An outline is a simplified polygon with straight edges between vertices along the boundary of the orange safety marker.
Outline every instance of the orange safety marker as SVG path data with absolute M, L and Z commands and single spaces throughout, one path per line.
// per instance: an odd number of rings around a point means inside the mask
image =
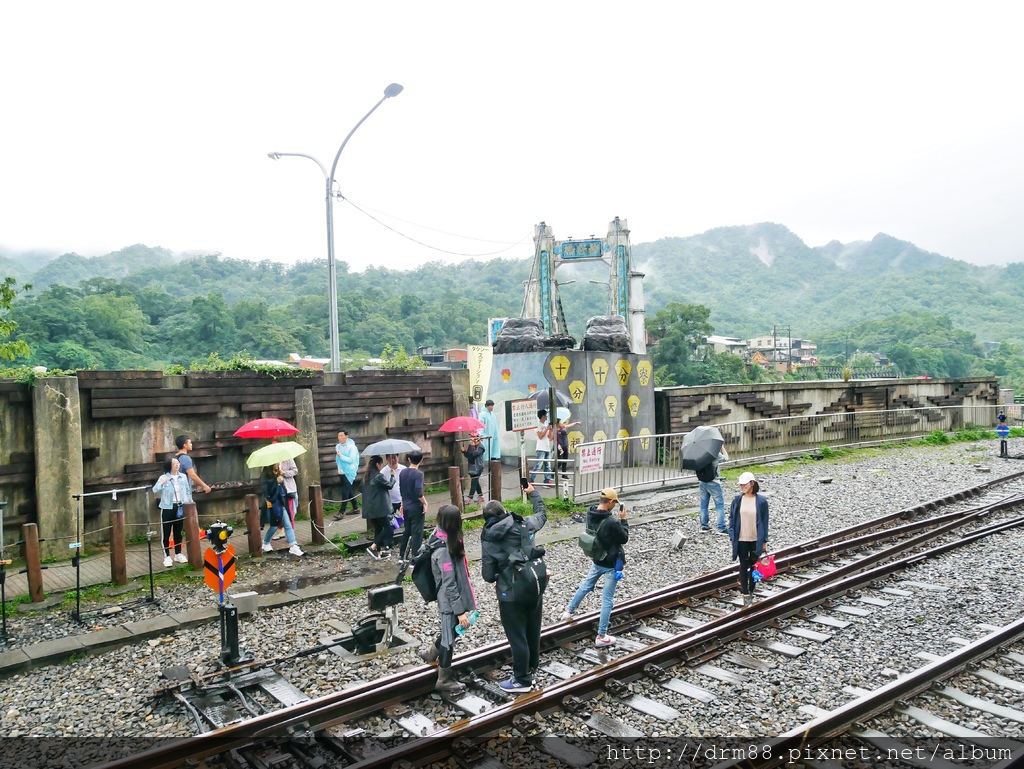
M 235 579 L 236 571 L 236 563 L 234 547 L 229 544 L 223 553 L 219 554 L 211 547 L 206 550 L 204 557 L 204 580 L 207 586 L 220 594 L 229 587 Z M 220 566 L 218 566 L 218 555 L 220 560 Z

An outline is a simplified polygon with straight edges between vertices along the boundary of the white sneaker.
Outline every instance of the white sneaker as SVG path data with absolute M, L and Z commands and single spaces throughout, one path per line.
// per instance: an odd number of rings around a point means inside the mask
M 288 551 L 290 555 L 297 556 L 303 556 L 304 552 L 300 549 L 297 543 L 290 546 Z
M 607 647 L 612 646 L 615 642 L 615 638 L 611 636 L 606 634 L 607 635 L 598 635 L 595 641 L 595 646 L 600 647 Z
M 189 558 L 183 553 L 177 553 L 174 557 L 174 561 L 181 563 L 187 563 Z
M 572 619 L 572 614 L 568 610 L 564 610 L 558 619 L 561 621 L 567 621 Z
M 167 568 L 169 568 L 173 566 L 173 561 L 171 556 L 166 556 L 163 561 L 163 566 Z
M 272 544 L 268 542 L 264 542 L 262 546 L 262 551 L 265 552 L 273 552 L 274 550 Z

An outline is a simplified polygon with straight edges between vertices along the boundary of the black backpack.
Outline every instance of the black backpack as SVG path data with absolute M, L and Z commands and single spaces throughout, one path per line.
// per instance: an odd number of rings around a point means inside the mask
M 709 463 L 696 471 L 696 475 L 699 481 L 707 483 L 714 481 L 717 475 L 714 463 Z
M 433 552 L 442 547 L 446 546 L 445 540 L 438 538 L 433 538 L 424 544 L 413 560 L 412 580 L 425 602 L 429 603 L 437 600 L 438 587 L 433 574 L 431 561 Z

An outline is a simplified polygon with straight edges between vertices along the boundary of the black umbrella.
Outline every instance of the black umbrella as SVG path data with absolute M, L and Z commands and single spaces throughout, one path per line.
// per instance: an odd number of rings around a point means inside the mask
M 724 443 L 723 437 L 716 427 L 704 425 L 696 428 L 685 436 L 681 449 L 682 469 L 698 470 L 710 464 L 716 460 Z
M 550 398 L 548 389 L 543 389 L 531 394 L 528 398 L 536 400 L 538 409 L 544 409 L 550 411 Z M 570 406 L 574 403 L 569 396 L 556 390 L 556 401 L 559 406 Z

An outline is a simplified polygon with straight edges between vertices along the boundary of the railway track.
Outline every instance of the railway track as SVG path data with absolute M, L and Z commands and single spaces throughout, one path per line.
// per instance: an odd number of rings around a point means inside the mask
M 883 585 L 895 575 L 924 561 L 1024 524 L 1024 517 L 1013 511 L 1024 506 L 1024 492 L 1006 494 L 1003 487 L 1020 485 L 1020 473 L 811 540 L 775 553 L 780 575 L 752 607 L 741 611 L 734 605 L 735 569 L 727 568 L 617 604 L 612 619 L 619 641 L 615 649 L 598 650 L 578 642 L 591 636 L 597 611 L 543 629 L 542 689 L 511 700 L 489 676 L 508 658 L 507 644 L 495 643 L 467 651 L 454 660 L 455 673 L 467 686 L 467 694 L 444 700 L 443 706 L 462 715 L 455 723 L 442 727 L 429 715 L 436 669 L 424 665 L 310 701 L 280 685 L 264 686 L 271 674 L 247 667 L 210 680 L 176 681 L 164 687 L 164 695 L 185 699 L 181 691 L 199 686 L 215 706 L 218 697 L 235 696 L 251 718 L 105 765 L 112 767 L 172 767 L 218 755 L 236 767 L 423 766 L 452 756 L 460 766 L 483 769 L 502 765 L 479 746 L 499 730 L 515 729 L 540 751 L 569 766 L 587 766 L 599 756 L 547 730 L 539 713 L 566 712 L 610 739 L 640 737 L 621 719 L 592 711 L 591 704 L 598 699 L 663 720 L 668 729 L 679 710 L 639 690 L 710 702 L 717 695 L 688 679 L 701 676 L 728 682 L 743 676 L 711 661 L 726 661 L 733 667 L 761 670 L 772 665 L 733 648 L 737 644 L 759 648 L 783 660 L 800 655 L 802 647 L 764 637 L 768 631 L 821 644 L 850 623 L 815 612 L 819 606 L 858 617 L 912 593 Z M 368 719 L 382 713 L 405 734 L 375 734 Z M 783 752 L 811 742 L 786 734 L 777 747 Z M 848 605 L 841 601 L 856 591 L 871 593 Z M 941 512 L 970 500 L 975 503 L 966 509 Z M 244 693 L 246 689 L 256 689 L 263 703 Z M 836 736 L 823 728 L 819 743 Z M 192 713 L 201 727 L 202 713 Z

